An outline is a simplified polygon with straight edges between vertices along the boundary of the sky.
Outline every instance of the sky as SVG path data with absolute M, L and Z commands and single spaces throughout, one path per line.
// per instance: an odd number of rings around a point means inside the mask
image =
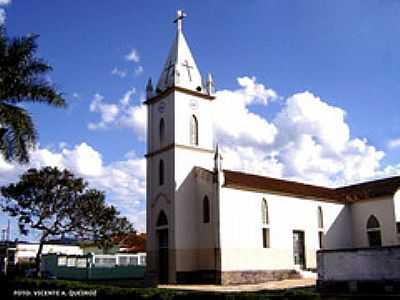
M 26 168 L 50 165 L 69 169 L 86 179 L 90 185 L 106 192 L 108 202 L 118 207 L 134 224 L 139 231 L 145 230 L 145 146 L 146 109 L 143 105 L 145 84 L 150 77 L 157 81 L 175 34 L 174 17 L 177 9 L 183 9 L 188 15 L 184 22 L 184 32 L 197 64 L 203 76 L 211 71 L 216 83 L 217 97 L 212 113 L 218 117 L 213 125 L 215 140 L 220 144 L 226 168 L 329 186 L 336 186 L 400 174 L 400 117 L 398 111 L 400 88 L 400 0 L 307 1 L 286 0 L 222 1 L 202 0 L 140 1 L 0 0 L 0 22 L 5 24 L 9 37 L 22 36 L 31 33 L 39 34 L 37 55 L 46 59 L 54 70 L 45 78 L 65 94 L 68 109 L 56 109 L 40 105 L 26 105 L 37 126 L 40 138 L 29 165 L 23 166 L 0 159 L 0 186 L 15 181 Z M 5 226 L 8 218 L 3 214 L 0 218 L 0 225 Z M 12 238 L 19 237 L 13 221 Z

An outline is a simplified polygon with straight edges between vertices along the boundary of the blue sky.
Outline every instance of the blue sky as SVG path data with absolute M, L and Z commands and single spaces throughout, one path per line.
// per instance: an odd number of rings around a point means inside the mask
M 217 136 L 226 146 L 226 156 L 234 158 L 245 151 L 246 163 L 232 163 L 232 167 L 282 177 L 314 182 L 323 177 L 331 183 L 347 183 L 371 178 L 398 174 L 400 159 L 400 118 L 398 112 L 400 89 L 400 2 L 392 0 L 350 1 L 295 1 L 291 0 L 271 1 L 101 1 L 1 0 L 6 16 L 5 24 L 10 37 L 34 33 L 39 34 L 39 56 L 44 57 L 55 68 L 48 78 L 65 94 L 69 107 L 64 111 L 36 105 L 27 107 L 34 117 L 40 134 L 40 149 L 49 151 L 36 158 L 40 166 L 59 157 L 48 159 L 49 155 L 63 154 L 62 165 L 78 170 L 97 186 L 109 192 L 110 202 L 117 204 L 126 215 L 141 214 L 132 218 L 139 229 L 144 226 L 143 174 L 138 171 L 128 172 L 126 162 L 142 167 L 145 145 L 141 137 L 140 105 L 146 81 L 150 76 L 157 81 L 174 35 L 175 28 L 172 22 L 177 9 L 183 9 L 188 15 L 184 25 L 184 31 L 200 71 L 213 73 L 217 89 L 226 91 L 220 96 L 235 99 L 243 105 L 237 108 L 250 117 L 248 138 L 245 131 L 239 137 L 225 128 L 219 128 Z M 282 144 L 266 139 L 262 141 L 251 141 L 251 133 L 258 125 L 264 128 L 276 127 L 276 131 L 265 131 L 260 134 L 276 136 L 276 141 L 288 140 L 282 134 L 285 129 L 298 135 L 290 137 L 303 144 L 308 134 L 322 150 L 320 157 L 306 158 L 311 164 L 301 167 L 290 159 L 298 156 L 300 160 L 305 153 L 284 152 Z M 98 179 L 100 173 L 85 172 L 76 160 L 76 156 L 86 151 L 105 169 L 130 173 L 125 177 L 138 180 L 138 192 L 133 188 L 119 196 L 106 184 L 107 178 Z M 360 161 L 371 165 L 367 171 L 350 175 L 341 169 L 333 173 L 326 172 L 331 164 L 347 164 L 350 159 L 353 167 Z M 320 120 L 316 120 L 306 112 L 300 116 L 305 120 L 301 126 L 293 124 L 293 112 L 298 103 L 309 103 L 311 111 L 318 113 L 321 108 Z M 337 127 L 338 140 L 349 128 L 350 136 L 334 154 L 328 154 Z M 16 178 L 22 168 L 0 168 L 0 180 L 4 183 Z M 121 97 L 133 89 L 128 106 L 120 104 Z M 254 98 L 244 102 L 238 98 L 247 92 Z M 127 60 L 126 56 L 134 49 L 138 59 Z M 261 158 L 266 168 L 253 170 L 251 166 L 258 165 Z M 102 129 L 97 126 L 108 116 L 109 120 Z M 264 96 L 267 90 L 274 91 L 278 96 Z M 134 209 L 130 206 L 131 200 L 138 201 Z M 259 87 L 254 94 L 250 89 L 255 85 Z M 119 117 L 112 113 L 113 108 L 118 110 Z M 90 129 L 90 123 L 97 124 L 95 129 Z M 238 83 L 237 78 L 249 78 Z M 123 116 L 131 108 L 132 114 Z M 87 147 L 76 148 L 84 143 Z

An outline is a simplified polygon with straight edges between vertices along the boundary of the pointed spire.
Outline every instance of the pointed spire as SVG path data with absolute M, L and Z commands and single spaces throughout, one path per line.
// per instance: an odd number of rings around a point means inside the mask
M 146 87 L 146 99 L 149 99 L 153 97 L 153 87 L 151 78 L 151 76 L 148 80 Z
M 202 81 L 201 76 L 186 40 L 183 34 L 182 27 L 183 20 L 186 14 L 178 9 L 176 18 L 174 22 L 177 23 L 177 30 L 175 39 L 172 45 L 159 80 L 157 84 L 156 91 L 162 91 L 173 86 L 178 86 L 200 92 L 202 91 Z
M 213 78 L 211 73 L 208 73 L 208 78 L 206 83 L 206 87 L 208 95 L 212 96 L 215 92 L 215 86 Z
M 219 146 L 217 142 L 216 146 L 214 158 L 214 169 L 217 173 L 218 172 L 222 170 L 222 161 L 223 159 L 221 153 L 220 155 Z

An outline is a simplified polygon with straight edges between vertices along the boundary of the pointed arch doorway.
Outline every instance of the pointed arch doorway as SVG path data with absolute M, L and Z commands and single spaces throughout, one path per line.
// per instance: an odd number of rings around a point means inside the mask
M 160 211 L 157 220 L 156 227 L 158 246 L 158 267 L 159 283 L 168 283 L 168 272 L 169 268 L 168 249 L 169 248 L 168 241 L 169 237 L 168 236 L 168 220 L 166 215 L 164 211 Z

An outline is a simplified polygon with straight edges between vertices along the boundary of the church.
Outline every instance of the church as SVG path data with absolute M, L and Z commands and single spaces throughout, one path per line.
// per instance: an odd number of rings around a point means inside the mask
M 209 110 L 219 100 L 215 96 L 214 82 L 210 73 L 203 80 L 183 33 L 183 12 L 178 10 L 176 20 L 176 34 L 160 77 L 156 85 L 149 80 L 146 89 L 147 123 L 147 217 L 147 278 L 154 283 L 203 283 L 226 284 L 255 283 L 288 278 L 299 278 L 304 271 L 315 271 L 317 267 L 317 251 L 321 249 L 341 249 L 400 245 L 400 177 L 393 177 L 337 188 L 330 188 L 273 178 L 224 169 L 222 156 L 213 137 L 213 121 Z

